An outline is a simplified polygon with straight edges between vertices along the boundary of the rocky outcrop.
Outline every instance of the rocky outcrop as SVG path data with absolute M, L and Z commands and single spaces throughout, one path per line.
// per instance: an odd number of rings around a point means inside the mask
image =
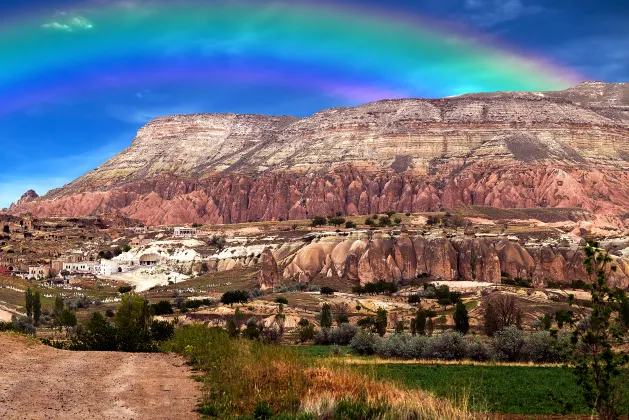
M 443 280 L 458 280 L 500 283 L 503 276 L 530 280 L 535 286 L 545 286 L 548 280 L 568 284 L 576 279 L 587 280 L 588 276 L 583 267 L 583 252 L 577 248 L 564 248 L 547 245 L 527 249 L 518 243 L 502 238 L 446 238 L 436 237 L 428 238 L 403 235 L 393 238 L 388 235 L 378 236 L 370 240 L 360 235 L 348 239 L 326 238 L 298 250 L 292 260 L 283 271 L 283 278 L 308 281 L 320 274 L 349 278 L 357 283 L 364 284 L 381 280 L 391 282 L 426 276 Z M 619 269 L 611 275 L 611 283 L 615 286 L 625 288 L 629 285 L 629 265 L 624 259 L 616 259 L 614 263 Z
M 266 248 L 261 254 L 260 258 L 259 287 L 262 290 L 272 288 L 281 284 L 281 276 L 275 259 L 271 250 L 272 249 Z
M 629 118 L 625 118 L 627 105 L 626 86 L 591 84 L 554 94 L 500 93 L 433 100 L 411 99 L 381 101 L 352 108 L 332 108 L 303 119 L 254 115 L 214 114 L 187 115 L 158 118 L 140 129 L 131 146 L 96 169 L 41 198 L 30 197 L 9 208 L 12 214 L 31 212 L 36 216 L 83 216 L 115 211 L 148 224 L 222 223 L 305 218 L 336 213 L 363 214 L 386 211 L 428 211 L 474 204 L 501 208 L 578 207 L 603 215 L 622 215 L 629 212 Z

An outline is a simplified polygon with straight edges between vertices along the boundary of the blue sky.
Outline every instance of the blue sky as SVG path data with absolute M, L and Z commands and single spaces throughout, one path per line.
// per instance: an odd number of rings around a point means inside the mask
M 60 97 L 46 103 L 0 113 L 0 143 L 4 152 L 3 164 L 0 170 L 0 208 L 7 206 L 28 189 L 35 189 L 40 195 L 52 188 L 61 186 L 97 166 L 129 145 L 137 129 L 154 117 L 180 113 L 219 112 L 254 113 L 307 116 L 321 109 L 334 106 L 357 105 L 356 100 L 276 83 L 207 85 L 180 84 L 146 85 L 140 82 L 103 93 L 87 94 L 81 97 Z M 417 14 L 481 33 L 513 48 L 551 59 L 591 80 L 614 82 L 629 81 L 629 1 L 559 0 L 428 0 L 380 1 L 368 0 L 361 3 L 400 12 Z M 2 0 L 0 4 L 0 28 L 32 10 L 48 10 L 51 17 L 70 9 L 85 6 L 86 2 L 67 0 L 28 1 L 22 0 Z M 437 86 L 435 92 L 447 91 L 447 86 Z M 5 102 L 13 99 L 0 96 Z

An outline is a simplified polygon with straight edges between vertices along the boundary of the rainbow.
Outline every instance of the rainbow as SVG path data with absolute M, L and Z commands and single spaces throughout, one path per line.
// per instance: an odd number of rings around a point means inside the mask
M 313 2 L 213 2 L 104 2 L 61 14 L 45 9 L 15 16 L 2 26 L 0 86 L 0 114 L 21 109 L 56 98 L 95 94 L 126 86 L 145 86 L 182 83 L 209 87 L 231 83 L 276 84 L 307 91 L 320 92 L 358 102 L 410 96 L 439 97 L 477 91 L 515 90 L 530 91 L 563 89 L 581 80 L 581 76 L 538 57 L 528 56 L 478 35 L 454 30 L 448 25 L 411 16 L 402 16 L 360 6 Z

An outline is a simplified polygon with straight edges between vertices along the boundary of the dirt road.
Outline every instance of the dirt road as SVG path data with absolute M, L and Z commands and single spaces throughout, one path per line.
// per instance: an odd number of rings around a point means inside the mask
M 198 384 L 189 377 L 191 373 L 179 357 L 165 354 L 140 354 L 105 352 L 74 352 L 59 350 L 37 343 L 33 340 L 0 333 L 0 419 L 179 419 L 198 418 L 194 410 L 201 396 Z

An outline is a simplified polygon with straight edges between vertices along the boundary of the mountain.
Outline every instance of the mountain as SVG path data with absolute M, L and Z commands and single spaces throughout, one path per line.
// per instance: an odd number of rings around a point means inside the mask
M 509 208 L 567 207 L 587 210 L 618 224 L 629 211 L 629 84 L 584 83 L 561 92 L 505 92 L 465 95 L 451 98 L 386 100 L 349 108 L 331 108 L 305 118 L 226 114 L 181 115 L 157 118 L 140 129 L 131 146 L 91 172 L 42 197 L 29 194 L 8 210 L 12 215 L 30 212 L 37 216 L 84 216 L 117 211 L 148 224 L 223 223 L 304 218 L 337 213 L 364 214 L 387 211 L 406 212 L 430 211 L 472 205 Z

